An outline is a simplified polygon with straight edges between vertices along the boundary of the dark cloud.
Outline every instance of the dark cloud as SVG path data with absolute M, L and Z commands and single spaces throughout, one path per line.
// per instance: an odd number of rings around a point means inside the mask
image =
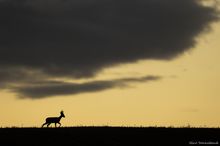
M 0 63 L 0 86 L 16 80 L 29 80 L 29 78 L 49 77 L 51 78 L 55 77 L 84 78 L 92 77 L 104 68 L 123 63 L 127 63 L 137 61 L 143 59 L 161 59 L 165 60 L 174 58 L 184 52 L 196 45 L 195 39 L 209 28 L 210 24 L 218 20 L 218 11 L 213 7 L 208 7 L 199 3 L 199 0 L 102 0 L 8 0 L 0 0 Z
M 133 78 L 128 78 L 111 80 L 93 81 L 82 83 L 69 83 L 65 82 L 55 81 L 32 82 L 32 84 L 29 84 L 21 86 L 16 87 L 11 86 L 10 89 L 17 93 L 19 97 L 24 98 L 38 99 L 47 97 L 60 95 L 79 94 L 84 93 L 101 91 L 113 88 L 121 88 L 128 87 L 130 83 L 131 84 L 151 81 L 155 81 L 161 79 L 161 77 L 157 76 L 145 76 L 147 77 Z

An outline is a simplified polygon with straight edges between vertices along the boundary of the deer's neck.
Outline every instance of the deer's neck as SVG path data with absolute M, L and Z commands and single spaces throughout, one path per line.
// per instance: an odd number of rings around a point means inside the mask
M 59 118 L 60 121 L 62 117 L 61 115 L 57 118 Z

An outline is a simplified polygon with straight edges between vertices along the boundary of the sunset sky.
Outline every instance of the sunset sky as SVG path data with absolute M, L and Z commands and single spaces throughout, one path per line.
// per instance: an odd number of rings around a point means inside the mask
M 61 120 L 62 126 L 155 126 L 197 126 L 220 127 L 220 41 L 219 0 L 213 0 L 90 0 L 0 0 L 0 123 L 0 127 L 20 126 L 24 127 L 35 126 L 40 127 L 44 122 L 46 117 L 53 116 L 59 116 L 59 112 L 63 110 L 66 117 Z

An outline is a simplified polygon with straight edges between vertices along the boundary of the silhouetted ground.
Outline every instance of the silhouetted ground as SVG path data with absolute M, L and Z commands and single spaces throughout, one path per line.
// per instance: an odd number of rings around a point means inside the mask
M 51 146 L 55 145 L 66 146 L 66 145 L 71 146 L 120 146 L 124 145 L 139 146 L 145 146 L 164 145 L 168 146 L 173 145 L 177 146 L 186 145 L 219 145 L 220 139 L 220 128 L 145 128 L 123 127 L 69 127 L 67 128 L 0 128 L 0 145 L 3 146 L 22 146 L 26 145 L 33 146 L 39 146 L 46 145 Z

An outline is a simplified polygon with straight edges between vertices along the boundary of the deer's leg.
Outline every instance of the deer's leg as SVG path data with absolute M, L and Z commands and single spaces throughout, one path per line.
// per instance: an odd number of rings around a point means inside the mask
M 60 128 L 61 124 L 59 121 L 59 124 L 58 122 Z
M 42 127 L 47 124 L 48 123 L 44 123 L 42 126 Z
M 48 128 L 51 123 L 48 123 L 47 126 Z
M 57 122 L 56 124 L 55 122 L 55 128 L 56 126 Z

